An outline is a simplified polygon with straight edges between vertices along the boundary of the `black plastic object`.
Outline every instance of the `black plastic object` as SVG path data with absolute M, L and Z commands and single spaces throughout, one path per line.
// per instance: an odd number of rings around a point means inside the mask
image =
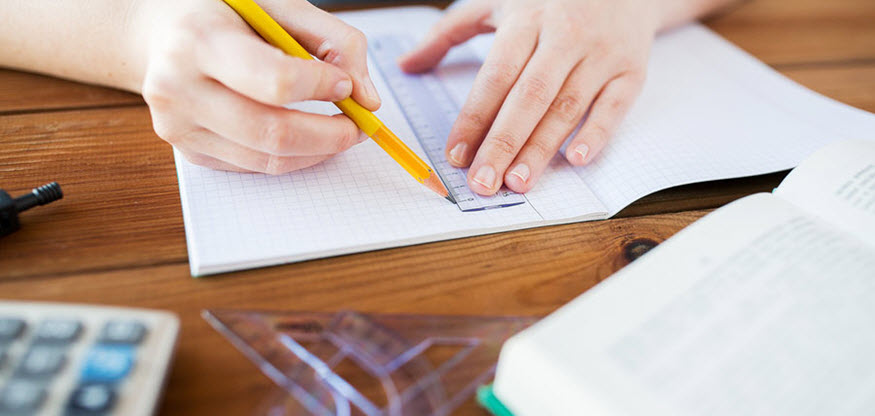
M 63 198 L 63 194 L 59 185 L 56 181 L 37 188 L 33 189 L 31 193 L 14 198 L 0 188 L 0 237 L 8 235 L 16 231 L 20 228 L 20 223 L 18 217 L 19 213 L 39 205 L 44 205 Z

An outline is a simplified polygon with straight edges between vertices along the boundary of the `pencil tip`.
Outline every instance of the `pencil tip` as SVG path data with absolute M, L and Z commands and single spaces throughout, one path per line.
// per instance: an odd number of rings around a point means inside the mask
M 436 173 L 432 172 L 428 177 L 424 179 L 423 184 L 430 189 L 442 197 L 454 203 L 456 203 L 452 198 L 449 193 L 447 189 L 442 182 Z

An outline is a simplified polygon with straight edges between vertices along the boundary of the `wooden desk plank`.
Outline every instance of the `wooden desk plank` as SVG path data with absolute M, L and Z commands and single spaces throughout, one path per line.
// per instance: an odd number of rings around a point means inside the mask
M 806 65 L 828 62 L 875 62 L 875 1 L 867 0 L 757 0 L 747 2 L 724 15 L 709 21 L 708 25 L 770 65 L 780 67 Z M 135 95 L 115 90 L 88 86 L 37 75 L 0 69 L 0 114 L 65 109 L 87 108 L 142 104 L 142 99 Z
M 0 69 L 0 114 L 5 114 L 52 110 L 137 105 L 145 105 L 141 97 L 137 95 L 113 89 L 96 87 L 45 76 L 9 70 Z
M 708 22 L 709 26 L 728 39 L 772 66 L 798 65 L 803 63 L 824 62 L 870 61 L 875 59 L 875 2 L 868 0 L 756 0 L 746 2 L 726 14 Z
M 628 254 L 638 240 L 662 241 L 704 214 L 705 210 L 569 225 L 341 257 L 301 263 L 292 268 L 271 268 L 202 279 L 191 279 L 184 264 L 96 273 L 0 281 L 3 298 L 109 304 L 165 309 L 177 312 L 183 323 L 177 356 L 161 414 L 250 414 L 271 385 L 262 375 L 199 317 L 200 310 L 207 308 L 266 309 L 332 311 L 352 309 L 368 312 L 475 315 L 546 315 L 630 262 Z M 481 414 L 471 402 L 464 414 Z
M 25 193 L 32 187 L 54 180 L 59 181 L 65 191 L 65 200 L 22 214 L 23 230 L 0 241 L 0 279 L 186 262 L 187 258 L 176 176 L 170 147 L 153 134 L 147 107 L 140 107 L 0 116 L 0 134 L 3 138 L 4 150 L 0 156 L 0 186 L 13 193 Z M 684 186 L 648 196 L 623 211 L 619 216 L 633 216 L 716 207 L 751 193 L 771 190 L 781 181 L 783 174 Z M 800 68 L 786 71 L 790 76 L 808 86 L 871 111 L 875 111 L 875 63 L 849 66 Z
M 170 146 L 156 137 L 152 131 L 149 113 L 145 106 L 116 109 L 43 113 L 0 117 L 0 130 L 4 150 L 0 156 L 0 185 L 11 194 L 27 193 L 33 187 L 58 180 L 65 195 L 63 199 L 47 206 L 38 207 L 21 215 L 22 230 L 0 240 L 0 279 L 47 273 L 63 273 L 117 267 L 184 262 L 187 258 L 175 170 Z

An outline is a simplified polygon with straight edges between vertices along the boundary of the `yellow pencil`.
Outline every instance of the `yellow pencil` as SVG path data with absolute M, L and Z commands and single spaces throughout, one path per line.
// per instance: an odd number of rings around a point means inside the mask
M 350 97 L 334 104 L 346 115 L 366 134 L 370 137 L 390 156 L 418 181 L 433 191 L 453 202 L 447 190 L 436 173 L 375 116 L 372 112 L 363 107 Z M 315 59 L 302 46 L 257 4 L 252 0 L 223 0 L 233 9 L 265 40 L 289 55 L 304 59 Z

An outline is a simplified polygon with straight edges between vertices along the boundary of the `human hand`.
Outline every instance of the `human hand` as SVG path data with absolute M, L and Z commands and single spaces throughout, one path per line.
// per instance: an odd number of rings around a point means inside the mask
M 264 41 L 225 3 L 215 0 L 179 0 L 174 2 L 150 2 L 137 8 L 137 25 L 148 40 L 147 56 L 141 91 L 151 111 L 154 128 L 159 136 L 176 147 L 193 163 L 216 169 L 280 174 L 314 165 L 366 139 L 353 122 L 344 115 L 328 116 L 285 109 L 284 104 L 307 100 L 338 101 L 350 96 L 372 111 L 380 107 L 380 99 L 370 79 L 366 64 L 366 40 L 362 33 L 302 0 L 259 0 L 260 5 L 307 49 L 323 62 L 290 57 Z
M 478 34 L 496 31 L 494 44 L 480 71 L 448 139 L 446 154 L 450 163 L 458 167 L 470 166 L 468 182 L 473 191 L 485 195 L 495 194 L 503 183 L 517 193 L 531 190 L 554 155 L 588 112 L 586 122 L 569 144 L 565 156 L 572 165 L 581 166 L 592 161 L 607 143 L 642 88 L 651 43 L 660 24 L 653 0 L 473 0 L 448 12 L 419 46 L 401 58 L 399 64 L 407 72 L 426 71 L 436 66 L 450 49 Z

